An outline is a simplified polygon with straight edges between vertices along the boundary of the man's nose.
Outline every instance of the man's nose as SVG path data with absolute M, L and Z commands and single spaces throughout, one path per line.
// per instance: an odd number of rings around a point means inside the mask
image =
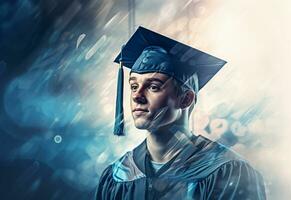
M 136 103 L 141 104 L 146 104 L 147 102 L 146 97 L 144 93 L 144 90 L 141 88 L 139 89 L 135 92 L 132 94 L 133 101 Z

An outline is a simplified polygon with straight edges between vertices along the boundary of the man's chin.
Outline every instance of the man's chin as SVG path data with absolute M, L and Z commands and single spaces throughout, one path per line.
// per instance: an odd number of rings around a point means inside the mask
M 150 123 L 149 122 L 145 120 L 142 120 L 138 119 L 140 120 L 135 120 L 134 122 L 135 126 L 137 129 L 146 130 L 150 127 Z
M 135 127 L 138 129 L 143 130 L 147 130 L 148 126 L 144 124 L 135 124 Z
M 136 128 L 142 130 L 154 131 L 155 130 L 159 127 L 161 126 L 156 125 L 155 123 L 155 125 L 151 122 L 153 121 L 142 121 L 144 122 L 138 121 L 140 122 L 136 122 L 134 123 Z

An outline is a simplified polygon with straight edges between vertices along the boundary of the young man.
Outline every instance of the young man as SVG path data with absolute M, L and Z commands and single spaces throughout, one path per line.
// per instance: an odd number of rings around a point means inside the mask
M 139 129 L 145 129 L 148 133 L 147 138 L 133 150 L 128 152 L 117 161 L 106 168 L 102 174 L 97 188 L 96 199 L 101 200 L 114 199 L 118 200 L 167 199 L 212 199 L 233 199 L 238 200 L 265 199 L 264 183 L 262 177 L 241 157 L 226 147 L 203 137 L 194 135 L 189 129 L 189 116 L 196 101 L 198 92 L 219 70 L 225 63 L 225 61 L 180 43 L 144 28 L 140 27 L 123 48 L 115 61 L 120 64 L 115 129 L 115 134 L 123 135 L 123 117 L 122 100 L 123 76 L 122 65 L 131 69 L 129 81 L 131 92 L 131 108 L 135 126 Z

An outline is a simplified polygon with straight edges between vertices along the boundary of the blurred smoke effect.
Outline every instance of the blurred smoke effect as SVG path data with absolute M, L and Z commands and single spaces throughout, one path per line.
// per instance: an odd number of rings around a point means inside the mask
M 53 177 L 50 181 L 59 183 L 59 191 L 54 191 L 54 198 L 87 199 L 92 196 L 100 174 L 105 167 L 144 139 L 145 134 L 135 129 L 132 123 L 129 108 L 125 112 L 127 137 L 119 138 L 112 136 L 117 66 L 111 61 L 128 38 L 128 6 L 126 1 L 91 1 L 47 1 L 15 0 L 0 2 L 0 18 L 2 22 L 0 26 L 0 78 L 1 102 L 0 111 L 1 162 L 24 166 L 37 165 L 35 179 L 22 179 L 22 183 L 28 183 L 32 185 L 28 193 L 36 195 L 45 182 L 42 176 L 48 173 Z M 288 155 L 290 137 L 287 131 L 289 127 L 290 99 L 289 88 L 290 84 L 288 64 L 289 46 L 291 30 L 287 25 L 291 16 L 287 9 L 291 6 L 287 0 L 278 2 L 270 1 L 231 1 L 215 2 L 207 0 L 172 0 L 167 2 L 151 0 L 147 1 L 135 1 L 136 25 L 144 26 L 227 60 L 228 64 L 224 68 L 199 94 L 195 112 L 191 118 L 193 131 L 232 147 L 248 159 L 264 175 L 269 199 L 287 199 L 290 194 L 287 187 L 291 182 L 289 169 L 291 161 Z M 61 192 L 75 190 L 70 196 L 63 197 Z M 126 90 L 125 108 L 129 107 L 128 90 Z M 27 170 L 20 175 L 27 175 Z

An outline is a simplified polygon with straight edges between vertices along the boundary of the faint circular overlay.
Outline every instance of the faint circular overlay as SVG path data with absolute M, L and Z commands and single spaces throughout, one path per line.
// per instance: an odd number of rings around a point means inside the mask
M 62 142 L 62 136 L 60 135 L 55 135 L 54 138 L 54 142 L 58 144 Z

